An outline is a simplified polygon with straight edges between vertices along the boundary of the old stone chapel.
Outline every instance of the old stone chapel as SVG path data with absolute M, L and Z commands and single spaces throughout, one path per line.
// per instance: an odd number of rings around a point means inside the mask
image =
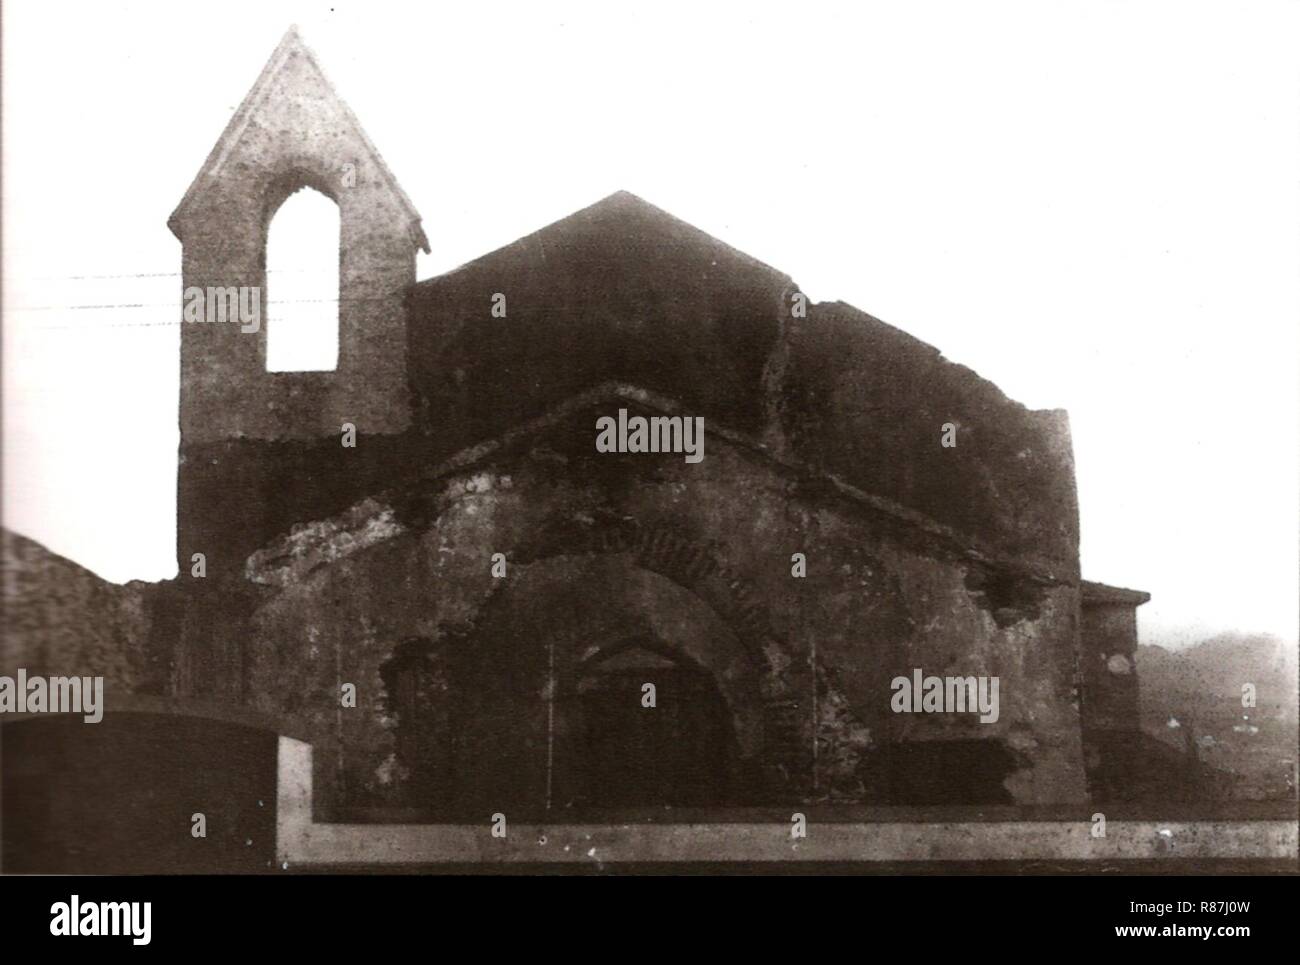
M 479 821 L 493 811 L 555 819 L 676 809 L 720 811 L 776 805 L 1074 804 L 1094 797 L 1116 737 L 1137 730 L 1134 609 L 1147 595 L 1081 581 L 1073 456 L 1066 413 L 1029 410 L 932 347 L 844 303 L 808 303 L 793 280 L 628 193 L 615 194 L 451 272 L 417 281 L 416 251 L 429 248 L 419 214 L 295 30 L 288 32 L 168 221 L 183 246 L 184 288 L 255 288 L 275 297 L 265 258 L 268 228 L 288 196 L 314 190 L 337 204 L 339 219 L 338 365 L 331 371 L 269 372 L 265 349 L 273 314 L 253 333 L 232 324 L 182 323 L 176 580 L 133 587 L 131 603 L 112 602 L 93 658 L 109 675 L 109 699 L 152 698 L 173 709 L 215 706 L 312 743 L 316 808 L 338 820 Z M 972 713 L 896 713 L 890 681 L 924 675 L 998 678 L 1000 709 L 991 723 Z M 597 419 L 702 416 L 705 458 L 693 464 L 674 453 L 596 451 Z M 34 622 L 20 660 L 53 666 L 66 642 Z

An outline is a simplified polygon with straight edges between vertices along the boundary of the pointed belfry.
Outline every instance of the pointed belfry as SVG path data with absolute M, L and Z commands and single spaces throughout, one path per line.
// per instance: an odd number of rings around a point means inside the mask
M 292 489 L 311 481 L 281 477 L 261 451 L 270 443 L 291 443 L 295 453 L 337 447 L 342 424 L 351 423 L 370 442 L 404 433 L 411 419 L 407 380 L 404 294 L 415 278 L 416 251 L 429 249 L 420 217 L 352 113 L 333 88 L 295 27 L 288 29 L 167 223 L 183 245 L 183 287 L 191 308 L 196 290 L 205 294 L 205 308 L 222 307 L 237 290 L 246 306 L 256 296 L 261 319 L 255 326 L 209 311 L 202 320 L 182 320 L 180 387 L 181 458 L 178 499 L 178 557 L 184 574 L 192 552 L 211 552 L 215 529 L 231 525 L 232 495 L 221 489 L 246 484 L 262 491 L 244 494 L 247 499 L 267 499 L 267 486 Z M 333 371 L 277 372 L 267 371 L 267 332 L 277 324 L 267 313 L 266 247 L 270 223 L 285 200 L 300 189 L 315 189 L 338 206 L 338 362 Z M 335 305 L 327 304 L 328 319 L 335 318 Z M 310 518 L 304 505 L 296 518 Z

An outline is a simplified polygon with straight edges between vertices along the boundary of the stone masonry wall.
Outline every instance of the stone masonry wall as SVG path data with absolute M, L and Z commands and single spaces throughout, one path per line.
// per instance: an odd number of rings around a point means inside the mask
M 250 560 L 249 576 L 267 590 L 252 619 L 250 698 L 261 711 L 298 718 L 315 735 L 318 791 L 330 805 L 403 804 L 396 730 L 383 673 L 400 642 L 414 638 L 473 646 L 476 623 L 505 588 L 552 560 L 571 559 L 601 569 L 630 567 L 664 577 L 727 628 L 748 660 L 722 673 L 757 675 L 758 686 L 735 684 L 731 709 L 743 734 L 746 717 L 759 719 L 759 738 L 748 745 L 760 798 L 868 800 L 883 792 L 871 766 L 871 751 L 898 744 L 967 742 L 973 760 L 992 743 L 1010 764 L 999 778 L 1010 802 L 1057 803 L 1082 799 L 1082 772 L 1074 682 L 1078 592 L 1070 583 L 1034 583 L 884 513 L 855 505 L 768 461 L 761 453 L 711 437 L 705 462 L 689 467 L 677 457 L 596 455 L 591 449 L 590 413 L 583 413 L 482 463 L 423 483 L 423 488 L 364 502 L 343 517 L 306 527 Z M 1001 680 L 1001 716 L 996 724 L 980 724 L 970 715 L 897 715 L 889 710 L 889 681 L 918 667 L 928 674 L 997 675 Z M 532 603 L 535 626 L 517 645 L 531 648 L 548 638 L 542 619 L 578 620 L 573 597 L 558 595 L 551 603 Z M 491 555 L 499 551 L 510 561 L 506 579 L 491 577 Z M 356 684 L 357 708 L 340 709 L 339 686 Z M 808 577 L 791 577 L 791 553 L 807 555 Z M 615 600 L 613 589 L 593 597 Z

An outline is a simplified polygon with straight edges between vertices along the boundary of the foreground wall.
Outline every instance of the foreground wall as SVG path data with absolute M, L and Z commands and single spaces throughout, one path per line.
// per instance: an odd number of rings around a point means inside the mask
M 20 667 L 32 675 L 87 675 L 104 677 L 108 694 L 133 692 L 149 678 L 154 669 L 147 645 L 151 620 L 151 600 L 155 585 L 136 582 L 124 585 L 110 583 L 34 541 L 3 530 L 3 556 L 0 567 L 3 583 L 3 631 L 0 635 L 0 675 L 13 677 Z

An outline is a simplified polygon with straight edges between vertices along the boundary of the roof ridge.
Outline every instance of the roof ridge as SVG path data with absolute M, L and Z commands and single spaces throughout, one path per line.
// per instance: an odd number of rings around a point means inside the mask
M 618 200 L 630 200 L 643 210 L 648 210 L 694 233 L 711 244 L 730 253 L 734 257 L 754 267 L 792 281 L 789 274 L 728 243 L 686 220 L 632 192 L 625 189 L 619 189 L 577 209 L 552 220 L 512 240 L 493 248 L 438 274 L 418 280 L 413 284 L 415 288 L 439 282 L 477 263 L 520 245 L 558 226 L 578 218 L 585 213 L 608 206 Z

